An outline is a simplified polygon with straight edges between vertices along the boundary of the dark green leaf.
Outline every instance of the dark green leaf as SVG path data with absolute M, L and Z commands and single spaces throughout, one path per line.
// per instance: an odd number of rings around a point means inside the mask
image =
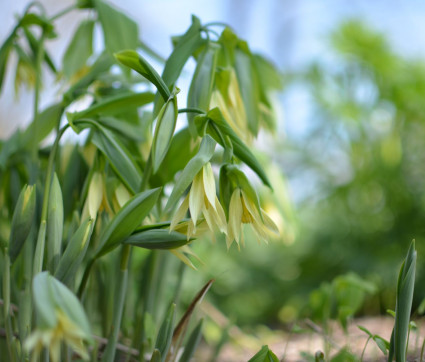
M 161 191 L 160 187 L 155 189 L 148 190 L 133 196 L 118 212 L 105 228 L 100 236 L 97 250 L 95 254 L 98 257 L 102 256 L 115 248 L 135 230 L 149 213 L 156 202 Z
M 264 345 L 258 353 L 251 358 L 248 362 L 279 362 L 279 361 L 276 355 L 271 351 L 267 345 Z
M 150 230 L 139 232 L 133 234 L 123 241 L 124 244 L 128 244 L 139 247 L 147 249 L 156 249 L 165 250 L 174 249 L 182 246 L 187 244 L 194 239 L 188 239 L 186 235 L 178 232 L 172 231 L 171 232 L 167 229 L 153 229 Z
M 202 318 L 192 332 L 184 349 L 184 351 L 182 355 L 179 360 L 179 362 L 190 362 L 191 359 L 199 343 L 202 336 L 202 327 L 203 321 Z
M 208 112 L 207 117 L 211 119 L 222 134 L 229 137 L 232 143 L 233 147 L 233 151 L 235 155 L 255 172 L 256 172 L 265 185 L 269 186 L 271 189 L 271 185 L 263 169 L 258 161 L 247 146 L 243 143 L 227 123 L 218 108 L 215 108 Z M 225 143 L 223 139 L 219 135 L 214 127 L 209 124 L 207 129 L 209 134 L 219 143 L 225 148 Z
M 175 313 L 175 307 L 177 306 L 173 303 L 170 307 L 163 321 L 159 331 L 155 345 L 155 349 L 159 350 L 161 357 L 161 361 L 164 361 L 170 347 L 173 334 L 174 321 Z
M 117 175 L 130 191 L 134 193 L 138 190 L 141 184 L 141 172 L 132 155 L 131 154 L 114 133 L 98 125 L 98 129 L 93 136 L 92 141 L 107 158 L 110 162 L 112 167 Z

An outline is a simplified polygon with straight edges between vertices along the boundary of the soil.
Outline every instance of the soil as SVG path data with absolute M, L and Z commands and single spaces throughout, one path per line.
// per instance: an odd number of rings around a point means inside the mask
M 263 345 L 267 345 L 281 361 L 289 362 L 308 361 L 307 357 L 302 354 L 307 353 L 314 356 L 317 351 L 324 351 L 326 338 L 321 328 L 308 320 L 303 333 L 289 333 L 277 330 L 272 331 L 268 330 L 260 331 L 256 337 L 243 334 L 240 330 L 230 331 L 230 341 L 222 348 L 216 362 L 239 362 L 248 361 Z M 394 323 L 394 319 L 390 317 L 370 317 L 357 319 L 352 321 L 346 334 L 337 324 L 332 324 L 330 336 L 328 340 L 329 352 L 328 356 L 333 356 L 344 347 L 360 359 L 368 337 L 365 332 L 361 331 L 357 326 L 362 326 L 366 328 L 372 333 L 380 336 L 389 341 Z M 425 332 L 420 333 L 424 325 L 417 322 L 417 330 L 412 332 L 410 336 L 408 361 L 419 361 L 421 347 L 424 340 Z M 363 357 L 363 362 L 376 361 L 386 361 L 387 359 L 382 352 L 373 341 L 369 341 Z M 211 352 L 206 348 L 199 348 L 199 354 L 195 356 L 195 361 L 211 361 Z

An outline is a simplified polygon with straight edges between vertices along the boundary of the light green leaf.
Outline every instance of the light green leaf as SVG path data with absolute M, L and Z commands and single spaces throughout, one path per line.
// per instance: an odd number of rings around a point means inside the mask
M 95 4 L 104 35 L 105 45 L 107 49 L 111 54 L 124 49 L 136 49 L 138 45 L 138 27 L 136 23 L 126 15 L 119 11 L 104 0 L 96 0 Z
M 95 22 L 92 20 L 83 20 L 80 24 L 75 33 L 65 53 L 62 61 L 63 67 L 63 72 L 65 76 L 69 79 L 86 65 L 88 58 L 92 55 L 93 49 L 93 31 Z
M 35 214 L 36 204 L 36 193 L 34 185 L 25 185 L 20 194 L 13 214 L 9 239 L 9 252 L 11 263 L 12 265 L 22 249 L 23 245 L 29 234 Z
M 199 19 L 195 16 L 192 16 L 192 24 L 185 34 L 180 37 L 171 54 L 167 60 L 162 74 L 162 78 L 169 89 L 172 89 L 189 57 L 204 44 L 205 40 L 201 36 L 202 26 Z M 162 99 L 157 95 L 155 99 L 154 112 L 154 116 L 158 113 L 163 104 L 167 100 L 166 98 Z
M 69 242 L 62 256 L 59 261 L 59 264 L 55 272 L 54 276 L 63 283 L 67 284 L 74 278 L 78 268 L 81 264 L 88 248 L 89 242 L 93 229 L 93 219 L 90 218 L 85 220 L 76 231 Z
M 235 60 L 235 69 L 246 113 L 249 128 L 254 135 L 258 134 L 259 125 L 258 123 L 259 115 L 258 110 L 259 100 L 259 89 L 257 79 L 252 69 L 251 59 L 251 55 L 237 49 Z
M 48 205 L 47 228 L 47 269 L 53 273 L 55 271 L 61 257 L 62 239 L 64 219 L 63 199 L 60 184 L 57 176 L 55 172 L 52 182 Z
M 216 143 L 210 136 L 206 135 L 203 139 L 200 146 L 198 153 L 188 162 L 186 166 L 181 173 L 175 184 L 175 185 L 166 205 L 165 210 L 169 210 L 173 207 L 180 197 L 191 183 L 196 175 L 202 168 L 206 163 L 210 161 L 214 153 Z
M 159 75 L 151 65 L 140 55 L 136 51 L 130 50 L 124 50 L 114 54 L 115 58 L 122 64 L 134 70 L 150 81 L 151 83 L 155 85 L 158 90 L 165 101 L 169 99 L 171 93 L 167 86 Z
M 187 107 L 192 108 L 197 108 L 206 112 L 209 110 L 210 101 L 214 82 L 214 78 L 219 47 L 218 45 L 210 42 L 208 42 L 203 52 L 198 58 L 197 65 L 189 90 L 187 103 Z M 189 125 L 194 129 L 193 120 L 195 116 L 193 113 L 188 113 Z
M 95 257 L 99 257 L 111 251 L 127 238 L 140 224 L 149 213 L 155 204 L 161 191 L 160 187 L 155 189 L 147 190 L 132 197 L 119 211 L 109 223 L 103 231 L 99 238 L 99 242 L 98 247 L 95 253 Z
M 38 143 L 45 139 L 58 125 L 62 114 L 64 109 L 62 103 L 57 103 L 50 106 L 44 110 L 38 115 L 37 122 L 37 138 L 35 141 Z M 35 128 L 33 121 L 23 133 L 24 144 L 31 145 L 34 140 L 35 134 L 34 130 Z
M 110 162 L 112 167 L 120 179 L 129 190 L 133 193 L 137 192 L 141 184 L 141 171 L 131 154 L 114 133 L 98 125 L 98 129 L 93 136 L 92 141 L 107 158 Z
M 164 105 L 158 115 L 154 136 L 152 144 L 152 151 L 153 173 L 155 174 L 158 170 L 166 155 L 170 146 L 176 125 L 177 121 L 178 112 L 177 105 L 177 99 L 175 95 L 172 95 L 168 101 Z
M 132 108 L 137 108 L 152 102 L 154 98 L 153 94 L 149 92 L 136 93 L 130 92 L 129 92 L 115 96 L 107 97 L 98 102 L 84 110 L 79 112 L 67 113 L 68 119 L 75 120 L 85 118 L 90 118 L 95 116 L 104 115 L 115 115 L 128 110 Z

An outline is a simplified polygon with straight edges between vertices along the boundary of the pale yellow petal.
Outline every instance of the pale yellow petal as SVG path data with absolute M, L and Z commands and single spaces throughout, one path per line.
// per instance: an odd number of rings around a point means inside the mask
M 261 209 L 264 222 L 265 226 L 271 231 L 276 234 L 279 234 L 279 229 L 275 223 L 267 213 L 262 209 Z
M 120 207 L 123 207 L 131 197 L 130 193 L 128 191 L 123 184 L 121 184 L 116 188 L 115 192 L 115 196 Z
M 210 163 L 208 162 L 203 168 L 203 182 L 206 196 L 209 202 L 212 206 L 215 211 L 216 208 L 216 202 L 215 204 L 216 196 L 216 189 L 214 176 L 212 168 Z
M 170 227 L 170 231 L 174 230 L 176 226 L 186 215 L 187 211 L 189 207 L 189 195 L 187 195 L 180 206 L 179 207 L 176 211 L 171 220 Z
M 184 263 L 190 267 L 195 270 L 197 270 L 197 269 L 193 264 L 188 257 L 186 257 L 183 253 L 179 251 L 180 248 L 176 249 L 171 249 L 170 252 L 174 254 L 176 256 Z
M 240 189 L 236 188 L 232 194 L 229 206 L 229 212 L 228 235 L 228 247 L 230 241 L 230 245 L 234 240 L 239 243 L 241 231 L 242 217 L 243 210 L 242 209 L 241 196 Z
M 204 203 L 204 193 L 202 177 L 202 173 L 200 171 L 195 177 L 192 183 L 192 186 L 189 193 L 189 207 L 192 220 L 195 226 L 203 205 Z

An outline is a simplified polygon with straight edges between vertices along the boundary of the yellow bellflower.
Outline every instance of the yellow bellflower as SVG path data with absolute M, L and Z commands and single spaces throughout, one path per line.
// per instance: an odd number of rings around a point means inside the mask
M 216 89 L 212 92 L 210 104 L 210 109 L 218 107 L 229 125 L 244 142 L 250 143 L 252 140 L 252 136 L 248 128 L 247 117 L 239 86 L 235 72 L 232 70 L 230 74 L 230 80 L 228 90 L 228 97 L 225 99 L 220 91 Z
M 63 342 L 76 352 L 83 360 L 88 360 L 89 356 L 85 347 L 82 341 L 88 339 L 86 332 L 72 322 L 64 312 L 57 310 L 56 312 L 57 322 L 56 326 L 52 328 L 37 328 L 26 340 L 24 346 L 26 350 L 31 351 L 36 355 L 39 355 L 44 347 L 49 350 L 51 361 L 54 362 L 60 361 L 60 353 L 61 343 Z
M 278 228 L 272 220 L 262 208 L 261 210 L 261 215 L 255 204 L 247 195 L 244 191 L 237 187 L 232 194 L 229 207 L 228 230 L 226 241 L 228 249 L 235 240 L 239 247 L 240 243 L 244 244 L 242 228 L 242 224 L 251 224 L 252 227 L 259 240 L 263 240 L 267 243 L 268 238 L 270 238 L 272 232 L 278 234 Z
M 177 210 L 171 221 L 170 230 L 177 230 L 179 221 L 184 218 L 188 210 L 190 210 L 191 218 L 188 222 L 186 232 L 188 238 L 196 235 L 197 231 L 197 224 L 198 220 L 202 214 L 210 230 L 214 232 L 218 230 L 223 233 L 227 233 L 226 220 L 223 209 L 216 195 L 216 191 L 214 175 L 212 169 L 211 164 L 207 163 L 198 173 L 192 182 L 191 188 L 184 200 Z

